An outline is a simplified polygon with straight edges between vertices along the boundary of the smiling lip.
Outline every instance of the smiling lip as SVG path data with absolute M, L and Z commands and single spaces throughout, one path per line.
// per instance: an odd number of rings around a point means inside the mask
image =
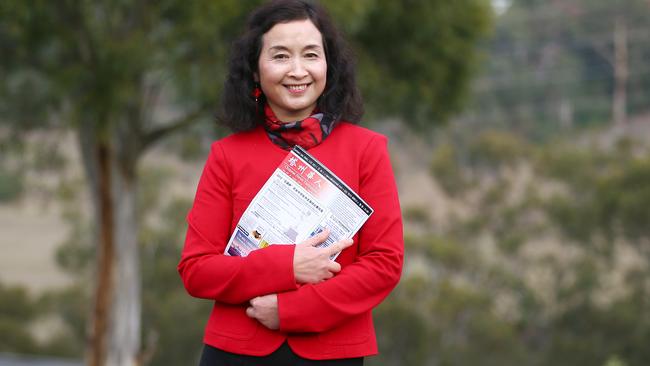
M 310 84 L 309 82 L 309 84 L 289 85 L 285 85 L 285 86 L 289 91 L 291 93 L 301 93 L 307 90 L 307 88 Z

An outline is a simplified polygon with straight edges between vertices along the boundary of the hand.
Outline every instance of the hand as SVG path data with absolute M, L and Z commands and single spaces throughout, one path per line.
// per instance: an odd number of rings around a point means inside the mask
M 271 330 L 275 330 L 279 329 L 279 318 L 277 294 L 271 294 L 269 295 L 259 296 L 249 301 L 250 305 L 246 310 L 246 314 L 250 317 L 255 319 Z
M 315 247 L 325 241 L 329 235 L 329 230 L 324 231 L 296 245 L 293 259 L 294 277 L 298 283 L 318 283 L 333 277 L 333 275 L 341 270 L 341 266 L 337 262 L 330 260 L 331 256 L 352 245 L 353 241 L 349 239 L 340 240 L 325 248 Z

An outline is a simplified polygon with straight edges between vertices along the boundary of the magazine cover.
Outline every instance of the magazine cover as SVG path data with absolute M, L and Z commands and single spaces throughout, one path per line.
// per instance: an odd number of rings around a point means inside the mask
M 373 212 L 372 208 L 333 173 L 301 147 L 297 146 L 292 149 L 253 199 L 243 214 L 225 249 L 225 255 L 246 256 L 252 251 L 273 244 L 292 244 L 301 242 L 326 228 L 330 230 L 329 238 L 320 246 L 328 246 L 337 241 L 353 237 Z

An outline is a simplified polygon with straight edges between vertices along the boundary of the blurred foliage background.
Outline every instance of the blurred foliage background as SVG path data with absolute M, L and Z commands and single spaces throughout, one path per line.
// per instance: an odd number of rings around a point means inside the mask
M 401 284 L 374 313 L 381 355 L 367 360 L 368 365 L 503 365 L 639 366 L 650 364 L 650 109 L 650 2 L 641 0 L 554 0 L 450 1 L 330 0 L 325 3 L 357 53 L 360 82 L 368 110 L 364 124 L 390 136 L 406 228 L 406 262 Z M 188 297 L 175 270 L 186 229 L 184 220 L 210 141 L 225 134 L 210 121 L 221 87 L 230 39 L 240 32 L 245 14 L 258 3 L 223 0 L 207 2 L 71 1 L 53 2 L 32 0 L 0 2 L 0 207 L 18 212 L 32 201 L 59 216 L 67 234 L 52 258 L 70 278 L 63 286 L 39 291 L 0 279 L 0 352 L 67 357 L 82 360 L 87 343 L 97 250 L 90 204 L 93 198 L 75 143 L 83 145 L 84 128 L 91 125 L 98 131 L 94 138 L 109 141 L 124 130 L 136 140 L 130 150 L 137 190 L 138 246 L 142 292 L 141 363 L 147 365 L 196 365 L 210 302 Z

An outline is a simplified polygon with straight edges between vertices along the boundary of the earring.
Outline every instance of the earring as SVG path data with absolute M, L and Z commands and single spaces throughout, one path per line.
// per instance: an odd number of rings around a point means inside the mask
M 256 103 L 258 103 L 259 99 L 259 98 L 262 94 L 261 87 L 260 89 L 259 84 L 256 83 L 254 88 L 251 94 L 254 98 Z

